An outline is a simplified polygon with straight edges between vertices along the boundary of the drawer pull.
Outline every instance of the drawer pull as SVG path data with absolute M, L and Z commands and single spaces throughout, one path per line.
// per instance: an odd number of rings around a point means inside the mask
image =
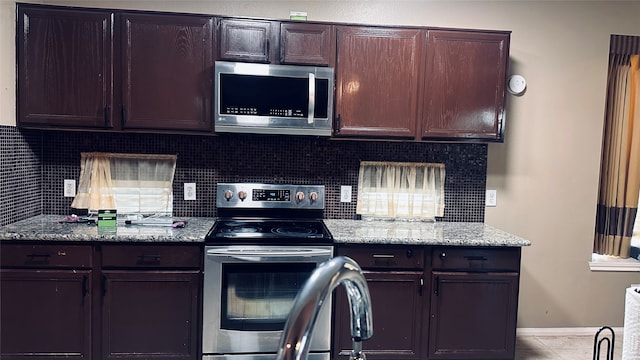
M 373 258 L 381 258 L 388 259 L 395 258 L 395 255 L 391 254 L 372 254 Z
M 27 261 L 33 263 L 37 262 L 44 263 L 48 263 L 49 261 L 50 255 L 48 254 L 31 254 L 27 255 Z
M 441 251 L 439 255 L 440 259 L 443 260 L 446 258 L 446 253 L 445 251 Z
M 147 255 L 143 254 L 138 256 L 138 263 L 159 263 L 160 261 L 161 256 L 159 255 Z
M 469 261 L 487 261 L 488 259 L 487 257 L 483 256 L 465 256 L 463 257 Z

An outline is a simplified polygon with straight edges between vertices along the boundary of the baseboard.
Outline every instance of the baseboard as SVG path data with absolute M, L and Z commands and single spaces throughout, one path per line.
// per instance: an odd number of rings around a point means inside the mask
M 594 336 L 601 327 L 572 327 L 568 328 L 517 328 L 517 335 L 526 336 L 588 336 L 586 335 Z M 612 327 L 616 337 L 621 338 L 623 331 L 623 327 Z M 604 331 L 600 334 L 609 335 L 609 331 Z

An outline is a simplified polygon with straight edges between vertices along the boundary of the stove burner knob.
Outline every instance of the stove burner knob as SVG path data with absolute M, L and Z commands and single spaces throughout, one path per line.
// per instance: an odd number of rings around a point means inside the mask
M 312 203 L 316 201 L 318 197 L 318 196 L 317 192 L 311 192 L 310 195 L 310 200 Z
M 299 204 L 305 197 L 305 196 L 303 192 L 297 192 L 296 195 L 296 200 Z
M 233 199 L 233 192 L 230 190 L 226 190 L 224 193 L 224 197 L 228 202 L 232 197 Z
M 240 191 L 238 194 L 238 198 L 242 201 L 244 201 L 246 199 L 247 195 L 248 194 L 244 191 Z

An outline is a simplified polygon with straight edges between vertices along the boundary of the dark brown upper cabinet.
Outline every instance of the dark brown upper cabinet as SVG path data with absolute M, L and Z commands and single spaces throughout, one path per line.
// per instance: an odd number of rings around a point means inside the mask
M 209 17 L 128 13 L 123 13 L 121 17 L 122 51 L 122 125 L 123 129 L 197 130 L 212 131 L 213 75 L 213 37 L 214 19 Z
M 134 12 L 111 12 L 91 9 L 83 10 L 45 6 L 18 4 L 18 125 L 24 127 L 111 130 L 190 132 L 188 131 L 212 132 L 214 42 L 213 37 L 214 17 Z
M 88 128 L 112 128 L 111 111 L 114 103 L 113 82 L 113 29 L 114 13 L 107 11 L 31 7 L 19 4 L 17 18 L 18 87 L 17 122 L 19 126 L 76 126 Z
M 236 19 L 229 19 L 225 18 L 220 20 L 219 29 L 219 58 L 222 60 L 263 63 L 269 63 L 276 58 L 274 55 L 278 46 L 278 38 L 273 36 L 274 31 L 271 27 L 277 27 L 277 23 L 272 21 Z
M 427 37 L 425 91 L 423 98 L 424 105 L 422 139 L 469 139 L 491 141 L 503 141 L 503 135 L 505 104 L 505 87 L 509 48 L 510 32 L 493 32 L 446 30 L 427 30 Z
M 407 29 L 353 26 L 338 26 L 336 32 L 337 36 L 336 98 L 334 135 L 370 138 L 397 138 L 412 139 L 416 137 L 416 127 L 418 116 L 418 89 L 420 84 L 421 62 L 420 56 L 423 48 L 424 31 L 419 29 Z
M 295 64 L 325 66 L 335 66 L 335 29 L 332 25 L 326 24 L 300 23 L 282 23 L 280 30 L 280 62 L 283 64 Z

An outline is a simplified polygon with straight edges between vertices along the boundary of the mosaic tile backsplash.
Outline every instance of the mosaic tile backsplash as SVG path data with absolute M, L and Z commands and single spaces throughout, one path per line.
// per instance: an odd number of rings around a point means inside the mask
M 487 144 L 460 144 L 334 140 L 310 137 L 226 134 L 219 136 L 108 133 L 26 130 L 0 125 L 0 146 L 2 150 L 2 162 L 0 167 L 1 219 L 3 225 L 42 213 L 66 215 L 75 211 L 70 206 L 72 199 L 63 197 L 63 179 L 78 179 L 80 171 L 80 152 L 101 151 L 131 153 L 177 154 L 178 158 L 174 184 L 174 216 L 215 217 L 215 187 L 218 182 L 248 182 L 324 184 L 326 188 L 326 200 L 325 219 L 351 219 L 355 217 L 359 161 L 441 162 L 445 164 L 446 171 L 445 190 L 445 215 L 437 221 L 453 221 L 484 222 Z M 194 201 L 183 201 L 183 186 L 184 182 L 196 182 L 198 199 Z M 353 189 L 353 203 L 340 203 L 340 185 L 351 185 Z

